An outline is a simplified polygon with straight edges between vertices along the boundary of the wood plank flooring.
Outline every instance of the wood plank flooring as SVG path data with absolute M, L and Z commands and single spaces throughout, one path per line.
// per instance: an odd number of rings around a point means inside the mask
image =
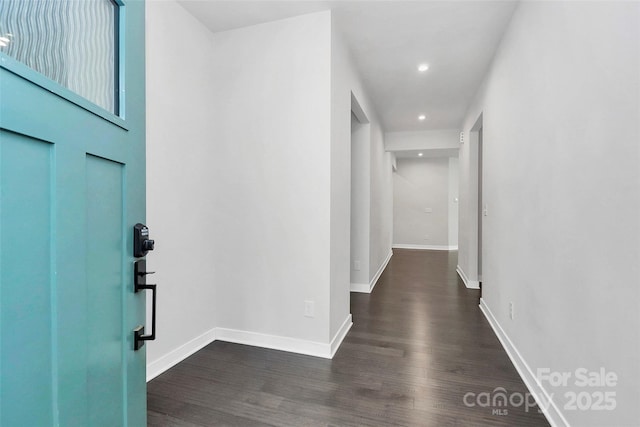
M 390 262 L 371 295 L 351 293 L 351 303 L 354 325 L 333 360 L 324 359 L 222 342 L 213 343 L 148 383 L 148 425 L 153 427 L 266 426 L 549 426 L 536 407 L 526 410 L 524 405 L 517 407 L 518 396 L 512 398 L 516 405 L 488 407 L 464 405 L 465 393 L 469 403 L 484 402 L 483 397 L 495 397 L 497 387 L 505 388 L 507 396 L 526 394 L 527 390 L 478 307 L 479 291 L 466 289 L 455 273 L 457 252 L 404 250 L 396 249 Z M 501 410 L 501 416 L 491 410 Z

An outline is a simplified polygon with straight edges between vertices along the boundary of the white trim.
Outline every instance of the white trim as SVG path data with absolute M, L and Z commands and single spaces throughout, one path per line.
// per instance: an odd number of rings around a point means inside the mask
M 195 338 L 154 361 L 147 364 L 147 370 L 146 381 L 148 382 L 216 340 L 267 348 L 332 359 L 352 326 L 352 315 L 349 313 L 329 344 L 291 338 L 223 328 L 214 328 Z
M 371 287 L 369 283 L 351 283 L 350 286 L 350 292 L 369 293 L 371 292 Z
M 388 264 L 393 254 L 391 249 L 385 260 L 369 283 L 350 283 L 350 291 L 353 292 L 367 293 L 371 293 L 381 275 Z
M 223 328 L 216 328 L 216 339 L 222 341 L 278 350 L 319 357 L 330 359 L 332 357 L 330 344 L 287 337 L 271 335 L 254 332 Z
M 152 362 L 148 363 L 147 364 L 146 382 L 150 381 L 154 378 L 171 368 L 206 346 L 216 340 L 216 327 L 210 330 L 184 344 Z
M 568 422 L 549 394 L 539 382 L 536 376 L 499 323 L 486 303 L 481 297 L 479 306 L 510 359 L 529 391 L 536 401 L 539 407 L 552 427 L 570 426 Z
M 466 275 L 462 269 L 458 264 L 456 270 L 456 271 L 463 281 L 466 287 L 470 289 L 480 289 L 480 286 L 479 281 L 473 281 L 468 279 Z
M 405 249 L 426 250 L 430 250 L 447 251 L 458 250 L 458 246 L 436 245 L 428 245 L 406 244 L 393 244 L 392 248 L 397 249 Z
M 375 275 L 370 282 L 370 292 L 371 292 L 377 283 L 378 280 L 387 266 L 393 254 L 393 252 L 391 248 L 390 250 L 384 262 L 383 262 L 378 270 Z
M 349 313 L 347 317 L 341 326 L 336 333 L 330 344 L 330 358 L 333 358 L 338 349 L 342 343 L 347 334 L 353 325 L 352 320 L 352 315 Z

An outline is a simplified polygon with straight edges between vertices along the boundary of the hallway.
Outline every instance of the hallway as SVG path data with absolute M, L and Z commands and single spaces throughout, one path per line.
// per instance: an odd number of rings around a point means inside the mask
M 388 266 L 371 295 L 352 293 L 351 307 L 354 324 L 334 359 L 330 360 L 222 342 L 213 343 L 147 384 L 149 426 L 208 426 L 219 425 L 256 426 L 260 425 L 287 426 L 387 426 L 391 425 L 432 426 L 488 425 L 493 426 L 528 426 L 549 425 L 535 407 L 525 412 L 525 407 L 471 407 L 464 404 L 464 395 L 470 404 L 483 401 L 476 397 L 487 392 L 493 400 L 495 388 L 504 387 L 508 396 L 528 392 L 478 307 L 479 292 L 466 289 L 455 272 L 457 252 L 421 251 L 396 249 Z M 501 410 L 504 415 L 492 415 L 492 409 Z

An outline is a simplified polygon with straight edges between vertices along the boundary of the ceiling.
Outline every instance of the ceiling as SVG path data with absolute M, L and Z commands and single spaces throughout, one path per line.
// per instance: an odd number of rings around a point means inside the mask
M 482 81 L 505 29 L 517 5 L 516 1 L 465 1 L 375 0 L 310 1 L 302 0 L 276 1 L 264 0 L 260 1 L 178 0 L 182 5 L 214 32 L 222 31 L 329 9 L 333 9 L 336 25 L 348 44 L 357 67 L 386 131 L 414 131 L 438 129 L 460 129 L 468 105 Z M 417 71 L 419 63 L 429 63 L 429 70 L 423 73 Z M 422 113 L 428 117 L 422 121 L 417 119 Z
M 407 150 L 395 151 L 395 155 L 397 159 L 424 159 L 431 158 L 454 157 L 458 157 L 459 148 L 438 148 L 434 149 L 432 148 L 431 149 L 413 150 Z

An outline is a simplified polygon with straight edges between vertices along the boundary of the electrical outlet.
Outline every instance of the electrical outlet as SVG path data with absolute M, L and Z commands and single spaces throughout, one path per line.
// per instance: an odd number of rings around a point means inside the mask
M 429 207 L 428 207 L 424 209 L 425 213 L 432 213 L 433 211 L 433 209 Z
M 358 260 L 354 261 L 354 267 L 353 267 L 355 271 L 360 271 L 360 262 L 361 261 Z
M 511 302 L 509 304 L 509 311 L 510 319 L 513 320 L 514 318 L 514 304 L 515 303 Z
M 310 301 L 306 300 L 308 301 L 304 301 L 304 316 L 312 318 L 315 317 L 315 305 L 314 301 Z

